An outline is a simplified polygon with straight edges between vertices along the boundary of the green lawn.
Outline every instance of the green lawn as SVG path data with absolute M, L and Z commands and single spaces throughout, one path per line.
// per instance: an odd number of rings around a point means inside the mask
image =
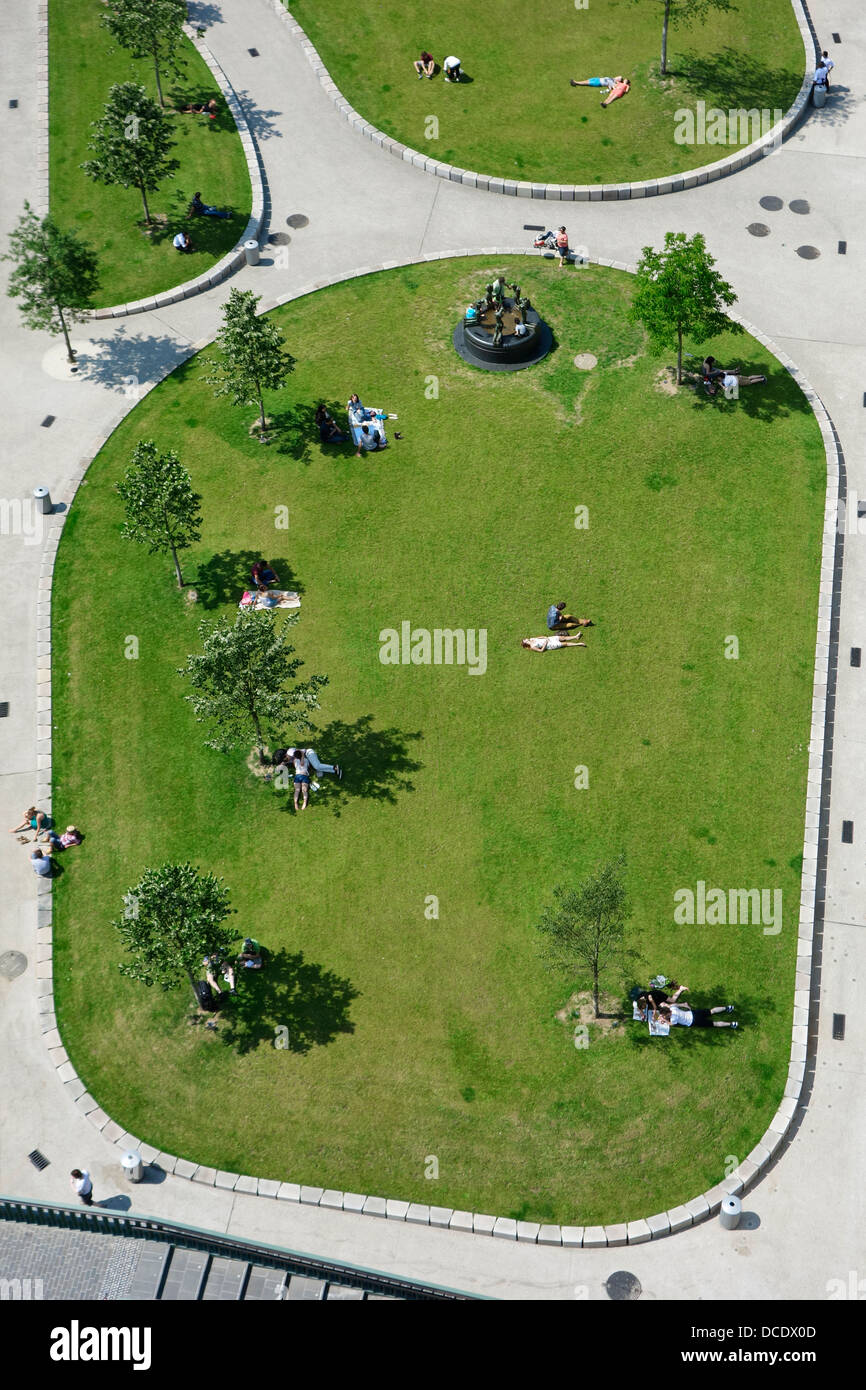
M 771 374 L 769 385 L 730 403 L 655 389 L 662 361 L 644 354 L 642 333 L 625 319 L 632 280 L 609 270 L 471 258 L 390 272 L 334 287 L 275 312 L 299 363 L 287 389 L 267 402 L 281 426 L 280 443 L 264 449 L 246 434 L 254 412 L 213 400 L 196 358 L 145 398 L 95 459 L 64 528 L 54 584 L 55 814 L 84 828 L 86 844 L 66 854 L 56 890 L 55 987 L 63 1043 L 89 1090 L 121 1126 L 159 1147 L 228 1170 L 546 1221 L 592 1223 L 637 1217 L 693 1197 L 755 1144 L 782 1097 L 789 1050 L 825 469 L 820 433 L 799 389 L 752 338 L 718 340 L 708 350 Z M 263 553 L 304 597 L 295 640 L 306 670 L 329 675 L 315 745 L 347 769 L 295 817 L 289 793 L 254 781 L 242 758 L 206 750 L 176 670 L 196 646 L 200 616 L 234 612 L 251 560 Z M 608 978 L 616 993 L 662 969 L 691 985 L 695 1002 L 737 1000 L 744 1030 L 652 1040 L 633 1024 L 579 1052 L 556 1012 L 585 981 L 544 970 L 535 925 L 555 883 L 573 884 L 622 847 L 627 851 L 634 971 Z M 219 1034 L 188 1027 L 188 989 L 164 995 L 123 979 L 112 918 L 146 865 L 186 859 L 226 877 L 239 933 L 256 935 L 273 955 L 268 970 L 245 980 Z M 139 436 L 178 450 L 204 500 L 204 537 L 185 565 L 201 601 L 192 607 L 177 594 L 170 563 L 120 539 L 121 505 L 113 489 Z M 459 361 L 449 339 L 460 310 L 500 268 L 519 279 L 554 328 L 558 347 L 542 365 L 510 376 L 478 372 Z M 674 926 L 674 890 L 697 883 L 783 889 L 785 928 Z M 381 664 L 378 633 L 408 619 L 415 627 L 487 629 L 488 669 Z M 341 411 L 350 391 L 397 413 L 403 437 L 380 456 L 357 461 L 347 446 L 323 450 L 310 424 L 318 398 Z M 562 598 L 596 619 L 587 650 L 526 653 L 517 639 L 542 632 L 548 602 Z M 600 359 L 590 374 L 572 366 L 582 350 Z M 589 790 L 574 789 L 576 766 L 589 767 Z M 575 506 L 589 507 L 589 529 L 574 528 Z M 439 920 L 424 917 L 427 895 L 439 897 Z M 277 508 L 289 507 L 289 531 L 274 529 Z M 279 1025 L 289 1028 L 289 1050 L 272 1046 Z M 739 660 L 723 657 L 728 636 L 739 638 Z M 139 659 L 124 658 L 128 636 L 139 637 Z M 439 1180 L 425 1179 L 427 1156 L 438 1158 Z
M 138 190 L 96 184 L 78 167 L 89 155 L 90 123 L 101 116 L 112 84 L 125 81 L 139 81 L 154 98 L 157 90 L 151 61 L 135 61 L 111 39 L 99 22 L 106 10 L 99 0 L 49 0 L 50 210 L 59 223 L 79 231 L 99 255 L 101 278 L 96 307 L 128 302 L 164 291 L 206 271 L 237 242 L 250 217 L 251 189 L 244 154 L 234 122 L 208 68 L 189 41 L 185 39 L 186 75 L 177 82 L 162 80 L 168 109 L 217 95 L 220 110 L 214 122 L 204 115 L 172 114 L 178 144 L 171 154 L 181 162 L 177 173 L 147 199 L 156 225 L 150 234 L 144 231 L 142 200 Z M 201 190 L 204 200 L 233 210 L 229 219 L 199 218 L 190 223 L 185 214 L 194 191 Z M 194 253 L 180 256 L 171 243 L 180 227 L 190 230 Z
M 444 162 L 510 179 L 589 184 L 651 179 L 713 162 L 737 147 L 725 145 L 676 144 L 676 112 L 704 100 L 709 108 L 788 110 L 803 79 L 803 46 L 789 0 L 761 0 L 760 5 L 739 3 L 730 13 L 712 14 L 691 28 L 672 23 L 668 48 L 668 77 L 659 78 L 662 9 L 657 0 L 595 0 L 580 10 L 567 0 L 499 0 L 495 7 L 440 0 L 433 8 L 416 0 L 292 0 L 288 7 L 312 40 L 342 93 L 365 118 L 393 137 Z M 604 112 L 595 89 L 571 89 L 569 79 L 622 73 L 632 78 L 632 92 Z M 419 81 L 411 65 L 424 48 L 439 62 L 452 53 L 460 58 L 470 81 L 460 86 L 445 83 L 441 74 Z M 438 118 L 438 138 L 427 120 Z

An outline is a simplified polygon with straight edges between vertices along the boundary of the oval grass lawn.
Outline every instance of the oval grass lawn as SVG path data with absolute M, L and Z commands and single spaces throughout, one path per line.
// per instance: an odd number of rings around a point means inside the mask
M 209 270 L 239 239 L 249 220 L 252 188 L 237 127 L 212 74 L 189 40 L 183 40 L 184 77 L 161 76 L 166 108 L 177 144 L 171 155 L 181 167 L 148 198 L 154 228 L 145 232 L 141 195 L 137 189 L 97 184 L 79 167 L 89 153 L 90 124 L 101 117 L 112 84 L 133 81 L 143 85 L 152 98 L 158 97 L 151 60 L 135 60 L 114 42 L 99 21 L 106 11 L 100 0 L 78 0 L 73 4 L 49 0 L 50 206 L 57 223 L 77 231 L 98 255 L 100 276 L 96 307 L 127 303 L 166 291 Z M 198 189 L 205 201 L 231 211 L 230 218 L 187 218 L 188 205 Z M 205 115 L 176 113 L 174 107 L 208 100 L 215 95 L 220 107 L 215 121 Z M 172 245 L 174 234 L 188 229 L 194 250 L 182 255 Z
M 619 183 L 653 179 L 715 162 L 764 132 L 741 130 L 736 116 L 731 128 L 704 130 L 708 138 L 732 143 L 677 143 L 687 131 L 677 120 L 679 110 L 697 111 L 697 102 L 725 111 L 751 110 L 784 113 L 798 94 L 804 74 L 804 48 L 790 0 L 762 0 L 760 5 L 737 4 L 727 13 L 712 12 L 689 28 L 674 17 L 669 30 L 667 76 L 659 77 L 663 5 L 654 0 L 594 0 L 580 8 L 566 0 L 498 0 L 497 6 L 465 4 L 463 0 L 439 0 L 435 6 L 374 0 L 291 0 L 288 8 L 307 33 L 343 95 L 363 117 L 385 133 L 437 160 L 506 179 L 570 184 Z M 570 88 L 570 78 L 629 75 L 632 91 L 603 111 L 597 88 Z M 449 55 L 460 57 L 468 80 L 460 85 L 444 82 L 440 64 Z M 440 68 L 433 79 L 418 79 L 412 65 L 422 49 L 432 52 Z
M 54 982 L 63 1043 L 86 1086 L 117 1123 L 159 1148 L 231 1171 L 568 1225 L 633 1219 L 693 1198 L 754 1146 L 783 1095 L 790 1043 L 825 470 L 820 432 L 800 390 L 763 348 L 747 336 L 706 345 L 771 380 L 733 402 L 657 389 L 664 360 L 645 355 L 641 331 L 627 322 L 631 277 L 592 266 L 563 273 L 549 262 L 471 258 L 413 267 L 345 283 L 274 311 L 299 364 L 286 390 L 268 399 L 280 441 L 265 449 L 247 436 L 253 413 L 213 399 L 196 357 L 140 402 L 94 461 L 64 527 L 54 583 L 54 814 L 86 831 L 85 845 L 64 855 L 56 893 Z M 293 815 L 290 792 L 253 780 L 243 758 L 207 750 L 176 670 L 197 647 L 200 617 L 234 612 L 253 560 L 263 554 L 304 598 L 294 639 L 307 671 L 329 675 L 313 746 L 346 766 L 342 784 L 327 776 L 306 813 Z M 681 1030 L 657 1041 L 631 1021 L 576 1048 L 572 1023 L 555 1017 L 587 977 L 543 968 L 536 923 L 556 884 L 572 886 L 621 849 L 626 850 L 634 961 L 604 982 L 615 997 L 660 970 L 689 984 L 695 1004 L 737 1001 L 742 1031 Z M 121 945 L 110 923 L 143 870 L 169 858 L 224 875 L 241 935 L 254 934 L 272 954 L 267 970 L 244 979 L 216 1034 L 189 1025 L 189 989 L 165 995 L 120 977 Z M 122 507 L 114 490 L 137 439 L 177 449 L 203 499 L 203 541 L 184 561 L 199 604 L 184 602 L 167 561 L 121 539 Z M 556 349 L 542 365 L 510 376 L 478 372 L 458 360 L 449 340 L 460 311 L 499 269 L 519 280 L 556 333 Z M 784 927 L 676 925 L 673 894 L 702 880 L 712 887 L 783 890 Z M 380 632 L 402 626 L 486 630 L 487 668 L 381 664 Z M 400 415 L 387 451 L 357 461 L 347 445 L 322 449 L 311 418 L 319 398 L 341 415 L 349 392 Z M 559 599 L 595 619 L 586 649 L 532 655 L 518 641 L 543 632 L 547 604 Z M 581 351 L 599 358 L 588 374 L 572 364 Z M 589 788 L 575 789 L 576 768 L 588 768 Z

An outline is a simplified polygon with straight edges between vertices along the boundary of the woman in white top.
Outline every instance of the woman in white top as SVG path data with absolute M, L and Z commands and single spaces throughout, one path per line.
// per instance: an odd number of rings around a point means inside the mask
M 293 760 L 294 770 L 294 786 L 293 791 L 295 811 L 307 808 L 311 776 L 310 771 L 310 763 L 306 755 L 306 750 L 298 750 Z M 299 796 L 301 800 L 301 805 L 299 809 Z
M 586 643 L 578 636 L 563 633 L 563 634 L 521 639 L 521 647 L 536 652 L 543 652 L 555 650 L 564 647 L 586 647 Z

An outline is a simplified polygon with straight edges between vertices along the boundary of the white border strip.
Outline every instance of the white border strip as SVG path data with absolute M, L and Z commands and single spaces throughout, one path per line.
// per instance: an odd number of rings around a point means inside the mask
M 676 192 L 713 182 L 740 170 L 774 152 L 799 121 L 810 99 L 812 86 L 811 72 L 817 53 L 817 47 L 802 0 L 790 0 L 803 43 L 806 71 L 798 94 L 785 116 L 758 140 L 732 156 L 681 174 L 633 183 L 602 185 L 574 185 L 517 181 L 466 170 L 435 159 L 409 147 L 380 131 L 355 110 L 341 93 L 304 30 L 281 0 L 266 0 L 300 43 L 323 88 L 345 120 L 359 133 L 399 159 L 445 180 L 496 193 L 525 198 L 567 201 L 601 201 L 640 198 Z
M 237 244 L 207 271 L 192 280 L 156 295 L 133 302 L 93 310 L 85 317 L 96 320 L 123 317 L 163 307 L 200 293 L 222 282 L 245 263 L 244 241 L 260 238 L 264 217 L 264 195 L 263 176 L 258 153 L 241 105 L 223 70 L 198 34 L 195 26 L 184 24 L 184 32 L 209 68 L 234 119 L 246 161 L 252 196 L 251 213 L 246 227 Z M 48 0 L 38 0 L 38 29 L 39 57 L 37 73 L 37 112 L 39 141 L 37 160 L 37 206 L 42 217 L 50 211 L 49 165 L 49 43 Z
M 727 1178 L 684 1204 L 647 1218 L 593 1227 L 545 1225 L 374 1196 L 344 1192 L 216 1170 L 158 1150 L 126 1132 L 99 1107 L 70 1063 L 57 1027 L 53 996 L 51 880 L 38 880 L 37 973 L 41 1028 L 59 1077 L 69 1096 L 91 1123 L 121 1150 L 137 1149 L 146 1163 L 158 1162 L 165 1171 L 210 1186 L 289 1201 L 540 1244 L 590 1248 L 641 1243 L 688 1228 L 716 1213 L 726 1195 L 739 1193 L 751 1186 L 784 1142 L 801 1098 L 806 1064 L 821 797 L 830 648 L 830 630 L 840 475 L 839 456 L 832 424 L 824 405 L 798 366 L 753 324 L 733 312 L 728 315 L 769 350 L 800 386 L 818 422 L 828 462 L 813 690 L 791 1050 L 786 1085 L 776 1114 L 757 1145 Z M 77 489 L 94 457 L 132 407 L 122 408 L 106 433 L 96 438 L 72 475 L 66 510 L 51 530 L 42 555 L 37 606 L 37 642 L 42 644 L 37 662 L 37 804 L 51 812 L 51 584 L 59 539 Z M 367 267 L 333 278 L 328 286 L 382 271 L 437 260 L 476 256 L 534 255 L 526 248 L 466 248 Z M 319 282 L 263 304 L 262 313 L 305 297 L 326 286 Z M 598 257 L 588 257 L 591 263 L 634 274 L 635 267 Z M 190 345 L 188 357 L 207 347 L 213 338 Z

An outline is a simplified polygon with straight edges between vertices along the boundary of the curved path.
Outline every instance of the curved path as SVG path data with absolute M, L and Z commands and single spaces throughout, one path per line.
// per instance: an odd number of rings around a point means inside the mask
M 647 1298 L 826 1298 L 828 1281 L 862 1272 L 863 1170 L 866 1157 L 866 1021 L 854 995 L 866 963 L 866 888 L 857 857 L 864 826 L 855 824 L 854 844 L 841 844 L 841 821 L 866 816 L 863 672 L 849 665 L 849 647 L 863 645 L 858 610 L 866 592 L 866 549 L 859 533 L 845 537 L 837 698 L 832 710 L 832 776 L 822 952 L 816 951 L 820 1012 L 812 1019 L 811 1096 L 792 1138 L 743 1203 L 758 1218 L 734 1234 L 711 1221 L 664 1240 L 617 1250 L 560 1249 L 495 1240 L 222 1191 L 176 1179 L 131 1190 L 135 1209 L 499 1297 L 603 1298 L 607 1274 L 624 1266 L 639 1276 Z M 525 243 L 524 221 L 540 222 L 545 205 L 446 184 L 381 153 L 340 120 L 301 52 L 265 0 L 223 0 L 211 6 L 207 43 L 242 99 L 259 145 L 270 195 L 271 231 L 290 231 L 287 265 L 271 254 L 207 294 L 125 321 L 83 324 L 76 332 L 83 369 L 70 379 L 53 340 L 22 329 L 12 300 L 0 300 L 5 417 L 2 497 L 23 498 L 40 482 L 61 502 L 75 473 L 129 406 L 129 377 L 152 383 L 218 327 L 220 307 L 231 285 L 253 289 L 269 301 L 355 270 L 422 255 Z M 859 304 L 866 257 L 857 231 L 866 216 L 866 107 L 854 93 L 855 72 L 866 72 L 866 24 L 856 0 L 819 1 L 811 12 L 825 45 L 836 30 L 839 86 L 830 107 L 813 115 L 777 154 L 723 182 L 651 201 L 577 205 L 566 213 L 572 242 L 613 261 L 632 262 L 667 230 L 702 231 L 739 296 L 738 308 L 802 367 L 831 414 L 847 458 L 849 492 L 866 498 L 866 465 L 861 448 L 866 386 L 866 347 Z M 100 1199 L 124 1192 L 115 1149 L 64 1096 L 39 1031 L 36 892 L 27 857 L 9 836 L 0 838 L 0 950 L 23 950 L 31 968 L 12 983 L 0 978 L 0 1083 L 4 1102 L 0 1144 L 0 1192 L 66 1201 L 69 1169 L 77 1163 L 92 1170 Z M 39 544 L 4 527 L 0 542 L 2 689 L 9 716 L 0 719 L 0 773 L 4 814 L 13 821 L 34 796 L 37 774 L 35 673 L 40 659 L 35 630 Z M 36 16 L 22 6 L 0 14 L 0 62 L 4 75 L 6 138 L 0 142 L 1 233 L 12 227 L 25 197 L 37 200 Z M 831 1014 L 847 1014 L 845 1042 L 831 1039 Z M 39 1174 L 26 1157 L 37 1146 L 51 1164 Z M 770 235 L 755 240 L 745 228 L 756 221 L 768 224 Z M 759 208 L 765 194 L 783 200 L 779 212 Z M 817 260 L 795 255 L 801 243 L 820 250 Z M 297 213 L 310 220 L 299 229 L 285 225 Z M 796 199 L 808 202 L 808 214 L 788 208 Z

